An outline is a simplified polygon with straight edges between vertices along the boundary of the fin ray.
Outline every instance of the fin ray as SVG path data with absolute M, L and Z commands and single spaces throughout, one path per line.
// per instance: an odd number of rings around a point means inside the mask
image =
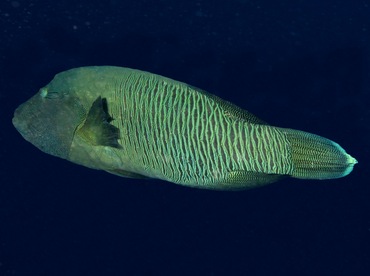
M 102 99 L 100 95 L 93 103 L 90 109 L 87 114 L 86 118 L 82 126 L 78 131 L 79 135 L 91 144 L 97 146 L 107 146 L 115 148 L 122 148 L 118 142 L 120 135 L 119 129 L 111 124 L 110 123 L 113 119 L 109 116 L 107 108 L 107 104 L 106 99 Z

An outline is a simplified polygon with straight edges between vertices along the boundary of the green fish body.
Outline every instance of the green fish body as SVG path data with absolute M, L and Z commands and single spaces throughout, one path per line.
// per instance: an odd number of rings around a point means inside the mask
M 250 113 L 213 95 L 187 84 L 146 72 L 125 68 L 106 66 L 76 68 L 57 74 L 54 79 L 29 100 L 17 108 L 12 122 L 24 138 L 45 152 L 91 168 L 102 170 L 125 177 L 138 178 L 154 178 L 193 187 L 220 190 L 240 190 L 268 184 L 287 176 L 304 179 L 328 179 L 342 177 L 350 173 L 357 161 L 335 142 L 320 136 L 301 131 L 270 126 Z

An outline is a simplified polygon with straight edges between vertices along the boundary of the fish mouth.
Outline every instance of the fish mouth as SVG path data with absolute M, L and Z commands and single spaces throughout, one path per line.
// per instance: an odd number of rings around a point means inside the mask
M 22 136 L 26 140 L 34 145 L 43 151 L 45 151 L 44 146 L 43 139 L 45 139 L 44 135 L 48 135 L 45 131 L 45 126 L 43 126 L 41 121 L 42 115 L 35 107 L 30 99 L 30 101 L 26 102 L 22 104 L 15 110 L 14 115 L 12 119 L 12 123 L 17 130 Z
M 74 133 L 75 126 L 69 125 L 68 112 L 65 112 L 65 107 L 60 101 L 46 101 L 38 94 L 37 94 L 18 107 L 15 111 L 12 120 L 13 125 L 22 136 L 26 140 L 44 152 L 58 157 L 66 159 L 68 156 Z
M 17 130 L 23 137 L 25 139 L 29 142 L 29 138 L 32 133 L 37 133 L 37 129 L 33 127 L 30 123 L 32 120 L 24 114 L 24 105 L 26 104 L 22 104 L 15 110 L 14 115 L 12 119 L 12 123 Z

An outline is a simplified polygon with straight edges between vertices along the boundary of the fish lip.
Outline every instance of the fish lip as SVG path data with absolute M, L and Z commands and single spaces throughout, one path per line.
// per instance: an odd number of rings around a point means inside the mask
M 15 109 L 12 121 L 14 126 L 24 139 L 32 144 L 45 153 L 65 159 L 68 158 L 72 141 L 74 137 L 75 128 L 78 120 L 79 110 L 75 108 L 75 98 L 72 98 L 67 102 L 62 98 L 45 99 L 39 92 L 25 102 L 21 104 Z
M 12 123 L 13 125 L 22 136 L 26 139 L 25 134 L 27 127 L 26 127 L 27 125 L 25 121 L 20 119 L 22 116 L 22 112 L 24 105 L 25 104 L 21 104 L 14 112 L 12 120 Z

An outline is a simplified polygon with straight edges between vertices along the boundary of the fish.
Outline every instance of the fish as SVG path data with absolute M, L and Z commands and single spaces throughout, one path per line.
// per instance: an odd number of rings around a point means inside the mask
M 123 177 L 142 179 L 158 179 L 190 187 L 214 190 L 243 190 L 266 185 L 287 177 L 316 180 L 332 179 L 344 177 L 350 173 L 357 161 L 338 144 L 321 136 L 298 130 L 273 126 L 247 111 L 208 92 L 185 83 L 155 74 L 130 68 L 110 66 L 86 66 L 72 69 L 56 74 L 50 83 L 43 87 L 30 99 L 16 108 L 12 122 L 15 127 L 24 138 L 45 153 L 94 169 L 101 170 Z

